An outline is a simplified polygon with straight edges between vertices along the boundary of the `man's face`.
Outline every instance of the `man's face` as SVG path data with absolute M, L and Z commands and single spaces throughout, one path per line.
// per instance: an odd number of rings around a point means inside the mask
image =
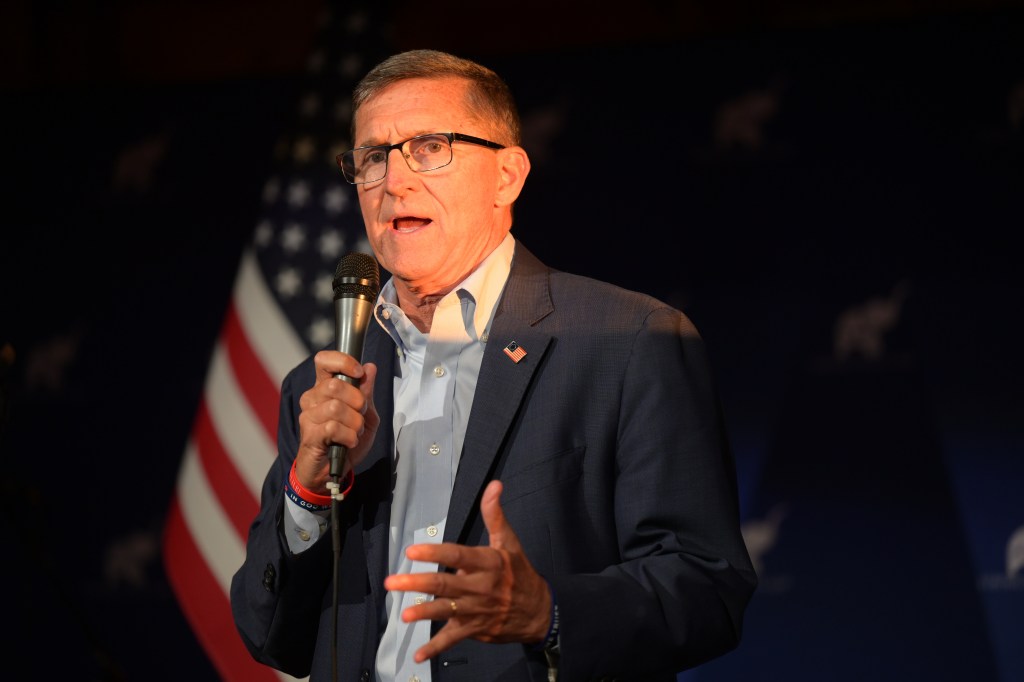
M 445 293 L 470 273 L 503 238 L 510 228 L 507 194 L 502 192 L 501 152 L 471 144 L 454 142 L 451 165 L 423 173 L 411 171 L 398 149 L 390 152 L 387 176 L 380 182 L 358 185 L 358 196 L 368 239 L 381 266 L 420 295 Z M 355 117 L 355 146 L 393 144 L 417 135 L 440 132 L 456 132 L 492 139 L 492 133 L 471 116 L 464 105 L 466 85 L 459 79 L 413 79 L 395 83 L 359 107 Z

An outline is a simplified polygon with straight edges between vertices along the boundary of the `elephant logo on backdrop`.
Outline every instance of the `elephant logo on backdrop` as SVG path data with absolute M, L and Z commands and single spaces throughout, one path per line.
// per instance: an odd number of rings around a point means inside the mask
M 1024 524 L 1010 534 L 1005 546 L 1005 566 L 1003 572 L 991 572 L 980 575 L 978 581 L 979 590 L 988 591 L 1024 591 Z
M 741 525 L 742 536 L 755 571 L 758 577 L 760 585 L 759 589 L 763 591 L 782 591 L 787 588 L 790 582 L 788 578 L 767 575 L 764 560 L 765 555 L 777 545 L 781 525 L 787 514 L 786 504 L 776 504 L 763 518 L 750 519 Z
M 1007 543 L 1006 550 L 1006 577 L 1011 580 L 1018 577 L 1024 570 L 1024 526 L 1021 526 L 1011 535 Z
M 850 308 L 843 312 L 836 321 L 834 332 L 834 356 L 841 363 L 856 356 L 868 361 L 876 361 L 882 358 L 885 352 L 884 338 L 886 333 L 895 327 L 900 318 L 902 307 L 908 294 L 909 285 L 905 282 L 899 282 L 887 296 L 873 298 L 858 306 Z

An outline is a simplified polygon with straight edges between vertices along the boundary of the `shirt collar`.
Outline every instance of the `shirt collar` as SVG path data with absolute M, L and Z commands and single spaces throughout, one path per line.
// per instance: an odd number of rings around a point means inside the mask
M 486 340 L 485 336 L 497 304 L 509 275 L 515 247 L 515 239 L 508 232 L 502 242 L 481 262 L 479 266 L 438 303 L 438 307 L 450 305 L 460 305 L 463 298 L 468 298 L 475 303 L 472 323 L 475 333 L 472 337 Z M 388 317 L 397 314 L 398 301 L 393 278 L 391 276 L 381 289 L 375 308 L 375 318 L 385 331 L 391 333 L 391 326 L 381 313 L 385 307 L 389 309 Z

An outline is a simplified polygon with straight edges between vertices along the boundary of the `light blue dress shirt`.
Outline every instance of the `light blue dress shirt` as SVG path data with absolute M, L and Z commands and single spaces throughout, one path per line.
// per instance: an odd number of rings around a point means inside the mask
M 447 512 L 492 316 L 510 271 L 515 242 L 510 234 L 469 276 L 436 304 L 429 334 L 420 333 L 398 306 L 393 281 L 387 280 L 379 295 L 374 317 L 395 342 L 398 359 L 394 381 L 394 461 L 396 481 L 392 504 L 389 543 L 389 574 L 437 571 L 437 564 L 411 561 L 404 554 L 408 545 L 443 541 Z M 407 607 L 431 599 L 432 595 L 389 592 L 386 598 L 387 625 L 377 653 L 375 678 L 380 682 L 430 682 L 430 661 L 418 665 L 411 659 L 416 650 L 428 641 L 431 622 L 402 623 L 399 613 Z M 285 532 L 291 551 L 298 554 L 326 534 L 330 511 L 312 512 L 286 499 Z

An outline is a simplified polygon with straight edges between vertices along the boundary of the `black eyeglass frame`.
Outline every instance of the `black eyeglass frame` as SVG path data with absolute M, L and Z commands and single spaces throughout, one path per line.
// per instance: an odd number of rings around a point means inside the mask
M 341 170 L 344 178 L 351 184 L 366 184 L 378 182 L 386 177 L 389 169 L 390 154 L 393 149 L 401 152 L 404 145 L 416 139 L 437 136 L 443 136 L 448 139 L 449 147 L 456 141 L 465 142 L 497 150 L 506 148 L 504 145 L 478 137 L 455 132 L 438 132 L 418 135 L 390 145 L 370 145 L 355 148 L 337 155 L 336 162 Z M 350 178 L 346 168 L 345 157 L 352 158 L 355 152 L 370 149 L 379 149 L 385 153 L 385 163 L 384 174 L 378 179 L 367 181 L 356 181 Z M 453 154 L 447 163 L 432 168 L 419 170 L 410 168 L 414 172 L 428 172 L 442 168 L 450 164 L 455 155 Z M 403 152 L 403 158 L 408 166 L 408 160 Z M 354 169 L 354 161 L 348 165 Z

